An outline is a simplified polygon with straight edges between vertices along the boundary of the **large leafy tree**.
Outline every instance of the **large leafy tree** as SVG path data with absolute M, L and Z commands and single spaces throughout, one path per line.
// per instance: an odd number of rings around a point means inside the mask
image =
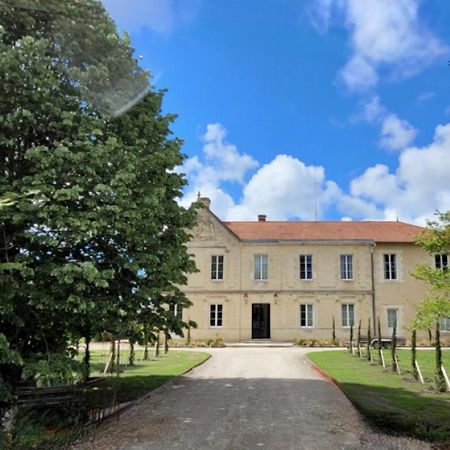
M 141 89 L 148 76 L 137 65 L 127 38 L 119 36 L 100 3 L 94 0 L 77 0 L 62 4 L 56 0 L 30 1 L 18 7 L 0 6 L 0 119 L 3 126 L 0 135 L 0 329 L 5 341 L 4 352 L 18 357 L 0 357 L 4 385 L 13 385 L 21 375 L 20 362 L 32 362 L 44 358 L 50 363 L 52 353 L 66 353 L 70 339 L 84 337 L 87 342 L 99 331 L 115 331 L 122 328 L 119 323 L 145 317 L 145 321 L 158 324 L 166 318 L 169 303 L 189 304 L 178 286 L 185 283 L 185 273 L 194 270 L 185 246 L 195 219 L 194 212 L 180 208 L 176 201 L 185 182 L 173 169 L 182 162 L 181 141 L 170 137 L 170 125 L 175 116 L 161 114 L 162 92 Z

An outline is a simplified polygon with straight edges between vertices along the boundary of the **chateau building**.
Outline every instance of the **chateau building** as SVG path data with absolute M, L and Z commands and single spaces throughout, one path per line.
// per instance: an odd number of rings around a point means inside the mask
M 334 320 L 337 338 L 348 339 L 350 324 L 357 325 L 361 319 L 365 335 L 369 318 L 372 330 L 375 322 L 380 319 L 383 337 L 391 335 L 393 326 L 397 324 L 398 335 L 408 337 L 408 328 L 415 315 L 416 307 L 425 295 L 428 286 L 411 276 L 419 263 L 436 264 L 446 269 L 449 255 L 431 255 L 414 244 L 414 238 L 423 228 L 396 221 L 338 221 L 334 222 L 268 221 L 265 215 L 259 215 L 257 221 L 235 222 L 223 222 L 211 212 L 209 198 L 200 198 L 203 205 L 198 212 L 198 224 L 189 245 L 189 250 L 194 256 L 199 272 L 190 275 L 184 290 L 193 305 L 182 312 L 184 320 L 194 320 L 199 328 L 191 330 L 191 338 L 198 339 L 221 337 L 226 343 L 255 339 L 270 339 L 274 341 L 291 341 L 296 338 L 331 338 Z M 441 324 L 450 330 L 450 320 Z

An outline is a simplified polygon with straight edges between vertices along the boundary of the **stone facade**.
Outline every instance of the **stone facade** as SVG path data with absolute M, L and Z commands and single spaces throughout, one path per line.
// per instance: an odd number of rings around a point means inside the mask
M 199 272 L 191 274 L 184 290 L 193 305 L 183 312 L 183 320 L 194 320 L 199 328 L 190 330 L 192 339 L 205 339 L 219 336 L 226 342 L 247 341 L 255 337 L 255 320 L 265 320 L 263 336 L 274 341 L 291 341 L 297 338 L 331 338 L 334 317 L 337 339 L 349 339 L 349 320 L 353 319 L 356 327 L 361 319 L 365 335 L 369 318 L 373 332 L 374 315 L 381 320 L 382 336 L 389 336 L 392 330 L 389 326 L 396 317 L 399 336 L 409 337 L 408 327 L 414 317 L 416 307 L 425 294 L 427 287 L 411 275 L 419 263 L 433 263 L 433 257 L 413 244 L 409 238 L 401 242 L 381 242 L 370 239 L 338 239 L 332 235 L 319 239 L 243 239 L 233 232 L 233 227 L 217 218 L 209 209 L 209 201 L 204 199 L 205 206 L 199 210 L 199 220 L 188 249 L 194 256 Z M 255 255 L 267 255 L 267 280 L 255 280 Z M 300 255 L 312 255 L 312 279 L 300 279 Z M 211 279 L 212 256 L 223 256 L 223 278 Z M 342 279 L 341 255 L 352 255 L 352 268 L 351 279 Z M 385 279 L 386 255 L 395 255 L 395 280 Z M 259 305 L 269 305 L 263 312 L 270 319 L 258 317 Z

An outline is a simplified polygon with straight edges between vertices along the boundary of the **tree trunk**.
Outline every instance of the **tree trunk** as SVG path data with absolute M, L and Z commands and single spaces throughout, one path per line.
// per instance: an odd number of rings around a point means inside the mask
M 397 346 L 396 328 L 397 324 L 395 320 L 393 328 L 392 341 L 391 356 L 392 354 L 392 370 L 393 372 L 397 372 L 397 361 L 396 344 Z
M 368 321 L 368 329 L 367 346 L 367 357 L 368 361 L 371 361 L 371 349 L 370 345 L 371 337 L 371 333 L 370 318 Z
M 192 327 L 188 326 L 187 337 L 187 345 L 190 345 L 191 343 L 191 328 Z
M 336 345 L 336 334 L 335 323 L 335 319 L 333 315 L 332 322 L 332 345 Z
M 129 349 L 130 347 L 129 356 L 129 361 L 128 365 L 130 366 L 134 366 L 135 356 L 135 350 L 134 341 L 130 340 L 129 341 Z
M 154 356 L 155 358 L 159 357 L 160 351 L 160 347 L 159 349 L 160 344 L 159 339 L 159 331 L 156 336 L 155 347 Z
M 351 324 L 350 327 L 350 336 L 349 349 L 350 353 L 354 354 L 353 353 L 353 324 Z M 334 317 L 333 319 L 333 325 L 334 323 Z
M 428 328 L 428 335 L 429 341 L 429 345 L 433 345 L 433 340 L 431 328 Z
M 357 344 L 358 350 L 359 350 L 361 339 L 361 321 L 360 319 L 358 326 L 357 340 Z
M 148 342 L 147 339 L 145 342 L 143 358 L 146 361 L 150 360 L 149 359 Z
M 442 353 L 440 339 L 440 325 L 439 320 L 436 322 L 435 335 L 435 346 L 436 364 L 435 375 L 436 389 L 440 392 L 446 392 L 446 383 L 442 369 Z
M 382 359 L 382 345 L 381 328 L 381 324 L 379 316 L 378 318 L 378 354 L 379 364 L 381 365 L 383 364 Z
M 411 349 L 411 359 L 412 371 L 414 379 L 418 380 L 419 376 L 416 365 L 416 332 L 415 328 L 412 332 Z
M 84 369 L 84 377 L 86 381 L 89 377 L 90 373 L 90 345 L 91 337 L 86 335 L 85 340 L 86 344 L 84 357 L 83 361 Z
M 169 350 L 169 334 L 166 330 L 164 333 L 164 353 L 167 354 Z
M 111 336 L 111 345 L 110 350 L 111 356 L 110 361 L 110 365 L 108 369 L 108 372 L 113 373 L 115 368 L 116 352 L 116 345 L 115 341 L 114 336 Z
M 117 342 L 117 350 L 116 354 L 117 358 L 116 363 L 116 372 L 118 377 L 120 373 L 120 339 L 118 339 Z

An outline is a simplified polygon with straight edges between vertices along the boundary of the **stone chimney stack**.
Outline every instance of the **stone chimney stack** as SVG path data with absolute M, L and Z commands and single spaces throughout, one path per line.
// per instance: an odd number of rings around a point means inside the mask
M 266 217 L 268 217 L 264 214 L 259 214 L 258 217 L 258 222 L 266 222 Z
M 208 209 L 210 208 L 211 200 L 207 197 L 198 197 L 198 201 L 201 203 Z

